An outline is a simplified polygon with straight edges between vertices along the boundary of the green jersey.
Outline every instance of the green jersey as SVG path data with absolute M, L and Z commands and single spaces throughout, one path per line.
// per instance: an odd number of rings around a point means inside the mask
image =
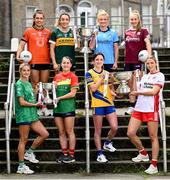
M 79 88 L 78 79 L 78 78 L 74 73 L 70 72 L 66 74 L 65 74 L 61 72 L 54 77 L 54 81 L 57 83 L 57 87 L 56 92 L 57 97 L 59 97 L 69 93 L 69 91 L 70 93 L 72 88 Z M 59 101 L 56 108 L 54 108 L 54 113 L 62 113 L 75 112 L 75 98 L 70 98 L 68 99 L 63 99 Z
M 62 59 L 64 56 L 68 56 L 73 60 L 73 64 L 77 63 L 75 61 L 75 49 L 74 44 L 75 46 L 74 39 L 74 38 L 72 30 L 70 28 L 68 32 L 64 33 L 58 28 L 56 28 L 52 33 L 51 37 L 49 42 L 55 44 L 55 52 L 56 60 L 57 64 L 61 64 Z
M 22 123 L 28 123 L 33 122 L 38 120 L 37 108 L 35 107 L 21 106 L 19 102 L 19 97 L 23 97 L 25 101 L 32 103 L 36 103 L 36 101 L 33 90 L 31 83 L 27 81 L 25 82 L 21 80 L 18 80 L 15 85 L 15 108 L 16 122 L 17 124 Z

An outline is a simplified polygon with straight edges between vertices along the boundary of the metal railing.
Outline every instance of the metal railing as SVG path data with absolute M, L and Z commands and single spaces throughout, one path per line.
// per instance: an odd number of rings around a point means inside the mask
M 6 150 L 7 168 L 7 173 L 9 174 L 11 173 L 10 160 L 10 140 L 11 128 L 12 118 L 15 113 L 14 104 L 14 94 L 15 76 L 15 57 L 14 50 L 15 52 L 17 47 L 17 45 L 13 45 L 16 44 L 15 38 L 14 37 L 11 41 L 11 48 L 10 53 L 11 51 L 10 59 L 9 70 L 8 81 L 7 98 L 5 104 L 4 102 L 5 116 L 5 130 L 6 146 Z M 15 47 L 15 50 L 14 49 Z
M 166 142 L 167 138 L 166 135 L 166 122 L 165 107 L 165 103 L 163 99 L 163 94 L 162 89 L 160 93 L 159 107 L 160 123 L 162 137 L 163 147 L 163 163 L 164 173 L 167 173 L 167 149 Z M 158 54 L 156 50 L 152 51 L 154 52 L 154 55 L 157 61 L 157 69 L 160 70 L 159 63 Z

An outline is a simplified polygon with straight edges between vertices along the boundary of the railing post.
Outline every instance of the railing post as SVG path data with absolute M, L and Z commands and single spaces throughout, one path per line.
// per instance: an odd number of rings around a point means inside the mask
M 9 118 L 8 113 L 9 115 L 8 106 L 9 105 L 6 101 L 6 103 L 4 103 L 5 113 L 5 131 L 6 145 L 6 154 L 7 168 L 7 173 L 10 174 L 11 173 L 10 162 L 10 151 L 9 136 L 9 127 L 8 129 L 9 125 L 9 121 L 7 120 L 9 120 L 8 116 Z

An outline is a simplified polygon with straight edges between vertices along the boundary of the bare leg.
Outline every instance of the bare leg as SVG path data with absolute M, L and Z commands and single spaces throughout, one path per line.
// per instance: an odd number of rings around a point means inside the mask
M 111 128 L 108 133 L 108 140 L 110 140 L 111 141 L 116 134 L 118 127 L 117 115 L 116 112 L 113 112 L 113 113 L 106 115 L 106 119 L 107 119 L 109 123 Z
M 94 135 L 94 139 L 97 150 L 101 150 L 101 133 L 103 118 L 103 116 L 99 115 L 93 115 L 93 119 L 95 130 Z
M 55 117 L 55 123 L 58 128 L 59 132 L 59 136 L 60 144 L 62 149 L 67 149 L 67 139 L 66 132 L 64 124 L 64 119 L 60 117 Z
M 31 76 L 30 77 L 33 88 L 36 89 L 36 86 L 37 84 L 40 80 L 40 71 L 39 70 L 31 69 Z
M 69 148 L 71 149 L 75 149 L 76 139 L 74 131 L 74 125 L 75 117 L 66 117 L 64 120 L 65 127 L 67 135 L 68 135 L 69 143 Z
M 159 149 L 159 143 L 157 133 L 158 135 L 158 122 L 148 122 L 148 132 L 151 140 L 152 148 L 152 159 L 158 160 L 156 159 L 158 159 Z
M 141 124 L 141 121 L 132 117 L 131 118 L 129 122 L 128 128 L 127 135 L 132 143 L 134 144 L 139 151 L 143 149 L 144 149 L 144 148 L 141 141 L 137 135 L 136 134 L 136 133 L 139 128 Z
M 49 78 L 49 70 L 41 70 L 40 73 L 40 82 L 47 83 Z
M 31 147 L 34 149 L 35 149 L 44 142 L 44 140 L 48 138 L 49 134 L 45 127 L 44 126 L 41 122 L 42 121 L 38 121 L 31 124 L 31 129 L 38 134 L 38 136 L 33 142 Z
M 20 137 L 18 147 L 18 153 L 19 161 L 24 160 L 25 147 L 28 140 L 28 137 L 30 129 L 30 125 L 19 125 L 19 133 Z

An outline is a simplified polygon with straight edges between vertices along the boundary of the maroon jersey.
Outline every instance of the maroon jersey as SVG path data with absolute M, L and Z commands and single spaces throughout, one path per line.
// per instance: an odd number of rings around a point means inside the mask
M 131 28 L 129 29 L 125 32 L 125 63 L 138 64 L 142 63 L 138 60 L 138 54 L 141 50 L 145 50 L 146 49 L 146 45 L 144 40 L 147 38 L 150 38 L 150 36 L 147 30 L 148 29 L 142 28 L 140 31 L 136 32 L 136 30 Z

